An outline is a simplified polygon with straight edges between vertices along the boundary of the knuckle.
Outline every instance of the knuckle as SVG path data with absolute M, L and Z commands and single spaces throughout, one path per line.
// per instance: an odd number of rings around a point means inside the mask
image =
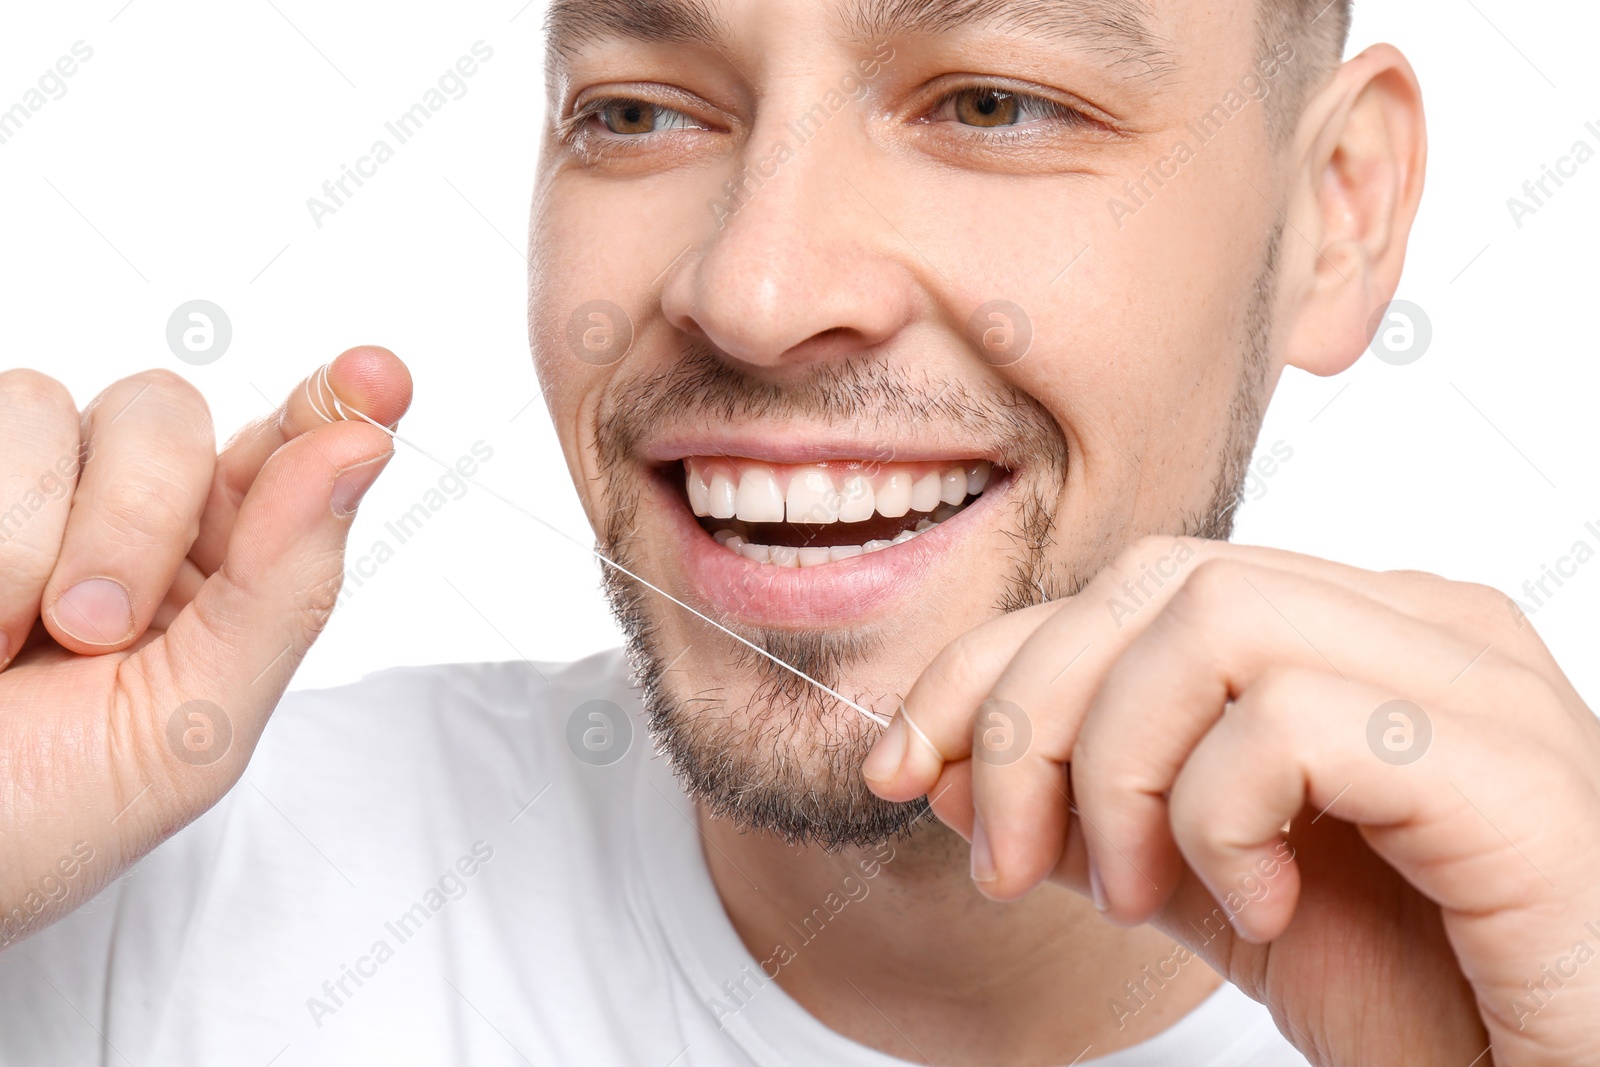
M 1415 580 L 1424 583 L 1439 583 L 1447 581 L 1443 577 L 1433 572 L 1409 568 L 1398 568 L 1382 572 L 1395 577 Z
M 1473 694 L 1478 699 L 1473 703 L 1480 714 L 1495 721 L 1501 728 L 1511 727 L 1528 736 L 1538 733 L 1552 720 L 1544 713 L 1547 709 L 1563 709 L 1568 707 L 1565 693 L 1546 674 L 1492 648 L 1474 665 Z
M 119 804 L 131 799 L 141 787 L 133 786 L 135 782 L 154 784 L 169 796 L 177 792 L 173 769 L 161 745 L 151 709 L 157 705 L 149 682 L 135 672 L 119 669 L 116 673 L 105 716 L 107 748 L 117 757 L 109 761 L 113 787 L 119 795 Z
M 1191 621 L 1216 616 L 1217 612 L 1237 603 L 1241 589 L 1248 589 L 1245 583 L 1249 570 L 1245 564 L 1232 560 L 1214 558 L 1198 561 L 1183 586 L 1175 595 L 1168 611 L 1170 617 Z
M 933 665 L 936 669 L 935 676 L 957 690 L 971 688 L 984 673 L 983 667 L 988 658 L 984 643 L 975 632 L 969 631 L 954 640 L 936 655 Z
M 1145 559 L 1168 546 L 1171 540 L 1168 536 L 1147 533 L 1140 536 L 1125 550 L 1124 554 L 1135 559 Z
M 70 394 L 64 385 L 48 375 L 30 368 L 15 368 L 0 372 L 0 394 L 26 408 L 38 407 L 71 410 L 75 415 L 76 409 Z
M 1110 592 L 1129 584 L 1137 586 L 1154 578 L 1156 588 L 1168 584 L 1196 559 L 1205 561 L 1205 541 L 1197 538 L 1167 534 L 1145 534 L 1123 547 L 1096 579 Z
M 97 490 L 93 503 L 106 532 L 126 547 L 155 547 L 182 537 L 191 542 L 198 534 L 198 516 L 185 518 L 177 513 L 168 501 L 171 490 L 163 480 L 135 475 L 104 483 Z
M 209 407 L 198 388 L 181 376 L 169 370 L 158 368 L 136 374 L 134 381 L 142 382 L 141 387 L 147 386 L 160 402 L 175 413 L 188 416 L 188 426 L 203 428 L 205 437 L 209 439 L 212 435 Z
M 1116 744 L 1106 744 L 1104 738 L 1096 737 L 1092 742 L 1074 749 L 1071 770 L 1073 793 L 1080 807 L 1087 806 L 1092 810 L 1108 811 L 1117 808 L 1119 798 L 1126 798 L 1141 792 L 1148 784 L 1146 776 L 1140 773 L 1136 757 Z
M 182 376 L 166 368 L 150 368 L 133 374 L 118 384 L 124 387 L 155 390 L 167 397 L 190 403 L 204 404 L 203 397 L 195 386 Z
M 295 610 L 305 647 L 309 646 L 325 629 L 335 610 L 343 581 L 343 575 L 337 566 L 327 568 L 329 573 L 324 577 L 307 585 L 298 595 Z
M 1302 705 L 1305 694 L 1306 671 L 1297 667 L 1273 666 L 1266 669 L 1248 689 L 1248 699 L 1237 700 L 1228 713 L 1242 717 L 1249 726 L 1258 729 L 1275 725 L 1283 721 L 1286 716 Z
M 1154 534 L 1143 534 L 1118 552 L 1108 570 L 1114 572 L 1119 578 L 1138 574 L 1141 564 L 1171 550 L 1175 539 L 1171 536 Z
M 1442 619 L 1451 630 L 1472 640 L 1491 639 L 1496 646 L 1515 649 L 1541 663 L 1552 662 L 1542 641 L 1519 603 L 1505 592 L 1483 584 L 1467 582 L 1448 582 L 1441 580 L 1444 595 L 1437 602 Z
M 137 405 L 158 411 L 166 442 L 214 450 L 214 431 L 208 405 L 198 388 L 182 376 L 164 368 L 151 368 L 122 379 L 106 389 L 90 406 L 95 417 L 105 413 L 114 422 Z
M 1197 564 L 1186 586 L 1198 596 L 1209 600 L 1218 597 L 1230 598 L 1236 594 L 1247 572 L 1247 567 L 1237 561 L 1220 559 L 1209 559 Z
M 1144 535 L 1120 549 L 1111 560 L 1093 579 L 1101 594 L 1111 594 L 1127 582 L 1136 580 L 1140 573 L 1140 562 L 1151 557 L 1155 549 L 1153 535 Z
M 47 546 L 23 536 L 7 536 L 7 525 L 4 514 L 0 514 L 0 587 L 9 590 L 35 588 L 44 582 L 55 568 L 58 556 L 55 545 Z
M 1487 585 L 1476 583 L 1455 583 L 1459 609 L 1469 614 L 1468 621 L 1475 625 L 1499 628 L 1507 624 L 1514 624 L 1516 618 L 1510 609 L 1511 601 L 1507 594 Z
M 1191 778 L 1181 774 L 1173 785 L 1169 799 L 1168 821 L 1175 840 L 1179 843 L 1187 856 L 1197 858 L 1211 855 L 1213 850 L 1209 847 L 1216 830 L 1215 808 L 1200 792 Z
M 1148 785 L 1148 775 L 1144 760 L 1146 750 L 1142 745 L 1129 743 L 1129 735 L 1104 717 L 1090 714 L 1074 742 L 1070 756 L 1070 775 L 1073 793 L 1079 804 L 1105 811 L 1111 798 L 1130 796 Z
M 1165 534 L 1146 534 L 1138 538 L 1125 553 L 1128 559 L 1136 563 L 1147 563 L 1162 558 L 1176 555 L 1187 559 L 1201 554 L 1208 542 L 1203 539 L 1185 535 Z

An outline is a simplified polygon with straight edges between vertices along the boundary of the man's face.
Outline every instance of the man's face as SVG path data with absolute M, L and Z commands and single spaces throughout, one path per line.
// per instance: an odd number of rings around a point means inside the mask
M 1279 369 L 1270 331 L 1282 177 L 1263 102 L 1298 56 L 1258 43 L 1253 2 L 1083 0 L 557 0 L 552 14 L 551 118 L 533 214 L 530 337 L 571 473 L 606 554 L 638 577 L 885 717 L 939 648 L 997 614 L 1075 592 L 1126 542 L 1149 531 L 1224 536 L 1261 409 Z M 633 641 L 654 729 L 688 784 L 714 810 L 754 826 L 832 845 L 875 839 L 918 814 L 877 801 L 862 785 L 857 767 L 878 730 L 855 712 L 634 579 L 612 571 L 609 590 Z

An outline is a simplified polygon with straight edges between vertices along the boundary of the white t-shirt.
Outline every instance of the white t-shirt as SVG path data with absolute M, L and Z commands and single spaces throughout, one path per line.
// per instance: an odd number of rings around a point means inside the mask
M 393 669 L 336 689 L 292 692 L 277 710 L 244 778 L 219 804 L 66 919 L 0 954 L 0 1064 L 296 1067 L 313 1064 L 628 1065 L 632 1067 L 904 1066 L 826 1028 L 763 974 L 729 923 L 708 873 L 690 805 L 662 759 L 653 757 L 621 653 L 611 652 L 568 665 L 509 663 Z M 1279 1036 L 1266 1010 L 1226 983 L 1197 1009 L 1150 1042 L 1077 1067 L 1304 1067 L 1305 1061 Z M 635 734 L 625 756 L 606 766 L 576 759 L 567 737 L 592 725 L 580 706 L 597 699 L 623 708 Z

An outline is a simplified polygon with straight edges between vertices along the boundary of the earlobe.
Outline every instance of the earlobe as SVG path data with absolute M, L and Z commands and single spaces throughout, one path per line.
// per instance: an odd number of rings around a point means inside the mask
M 1361 242 L 1337 239 L 1316 252 L 1307 293 L 1300 302 L 1288 344 L 1288 363 L 1312 374 L 1328 377 L 1348 369 L 1362 354 L 1370 340 L 1366 325 L 1374 309 L 1389 298 L 1376 296 L 1373 285 L 1373 262 Z
M 1314 374 L 1333 375 L 1350 367 L 1366 348 L 1377 313 L 1394 297 L 1422 189 L 1426 155 L 1426 134 L 1420 89 L 1410 64 L 1398 50 L 1387 44 L 1373 46 L 1344 64 L 1305 110 L 1296 146 L 1289 214 L 1299 232 L 1284 237 L 1287 276 L 1297 280 L 1286 313 L 1285 362 Z

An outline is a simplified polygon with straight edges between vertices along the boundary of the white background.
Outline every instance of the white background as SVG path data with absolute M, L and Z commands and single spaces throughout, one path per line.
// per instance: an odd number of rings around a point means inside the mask
M 544 1 L 313 4 L 303 0 L 98 0 L 89 3 L 7 5 L 0 41 L 0 109 L 8 107 L 80 39 L 95 55 L 0 153 L 0 199 L 6 206 L 0 261 L 1 366 L 34 365 L 65 381 L 82 404 L 113 378 L 153 365 L 179 369 L 206 393 L 223 435 L 273 407 L 301 377 L 348 346 L 369 341 L 392 347 L 414 370 L 418 399 L 401 432 L 450 461 L 481 439 L 495 449 L 480 478 L 584 540 L 589 535 L 541 404 L 526 345 L 524 244 L 542 104 L 540 23 Z M 1375 568 L 1417 567 L 1517 591 L 1581 539 L 1600 549 L 1600 497 L 1593 474 L 1598 301 L 1593 236 L 1600 231 L 1600 159 L 1589 164 L 1519 230 L 1505 201 L 1582 138 L 1600 150 L 1599 8 L 1505 0 L 1359 0 L 1352 50 L 1386 39 L 1406 50 L 1423 78 L 1431 127 L 1430 179 L 1401 292 L 1432 318 L 1433 345 L 1418 363 L 1396 367 L 1367 356 L 1348 374 L 1328 381 L 1290 372 L 1268 416 L 1261 447 L 1283 441 L 1294 453 L 1241 513 L 1236 540 L 1288 547 Z M 341 608 L 295 684 L 328 684 L 396 663 L 580 656 L 618 642 L 588 557 L 476 489 L 444 508 Z M 481 38 L 495 55 L 451 102 L 319 231 L 305 204 Z M 1532 619 L 1592 704 L 1600 697 L 1600 558 L 1581 569 Z M 403 448 L 364 506 L 350 542 L 358 554 L 438 480 L 439 469 Z M 217 364 L 189 368 L 166 348 L 165 322 L 181 302 L 211 299 L 231 316 L 235 339 Z

